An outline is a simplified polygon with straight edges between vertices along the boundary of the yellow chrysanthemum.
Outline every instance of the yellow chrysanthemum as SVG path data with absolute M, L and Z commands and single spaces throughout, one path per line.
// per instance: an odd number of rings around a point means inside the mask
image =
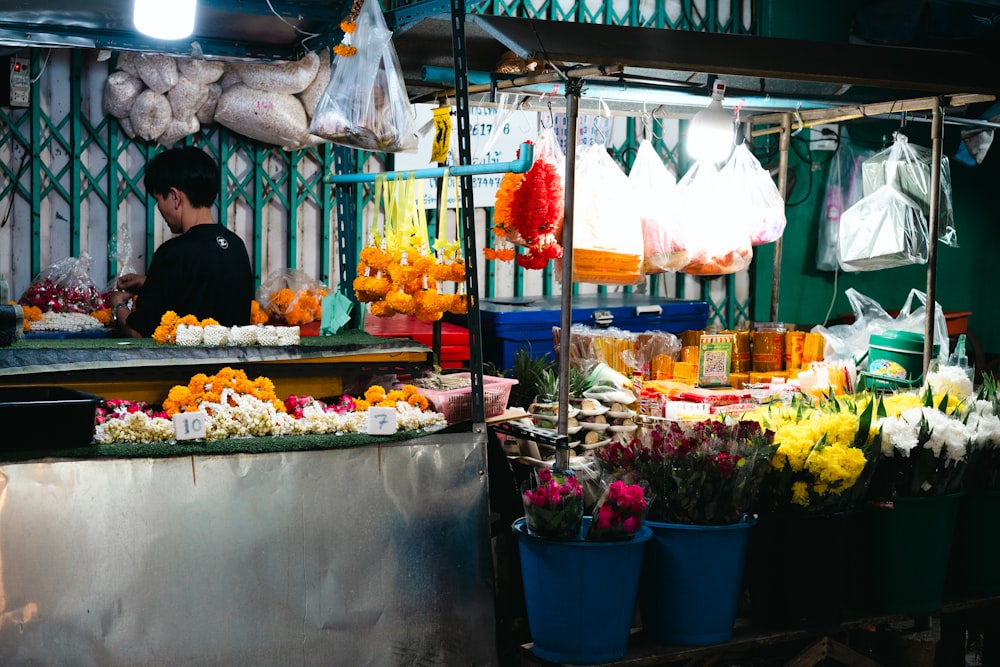
M 792 503 L 805 507 L 809 505 L 809 500 L 807 484 L 802 481 L 798 481 L 792 484 Z

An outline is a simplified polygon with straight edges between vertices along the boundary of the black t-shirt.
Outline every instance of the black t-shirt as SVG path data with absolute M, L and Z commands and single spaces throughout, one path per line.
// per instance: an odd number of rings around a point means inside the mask
M 239 236 L 218 224 L 196 225 L 184 234 L 166 241 L 154 253 L 146 274 L 145 283 L 136 300 L 134 309 L 126 321 L 129 327 L 148 337 L 152 335 L 165 312 L 174 311 L 178 316 L 193 315 L 200 319 L 213 318 L 225 326 L 246 325 L 250 323 L 251 303 L 254 297 L 252 269 L 245 245 Z

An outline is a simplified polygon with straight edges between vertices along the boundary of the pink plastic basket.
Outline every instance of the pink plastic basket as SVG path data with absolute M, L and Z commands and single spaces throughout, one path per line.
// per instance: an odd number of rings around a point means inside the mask
M 418 387 L 418 392 L 428 398 L 436 410 L 442 413 L 450 424 L 471 419 L 472 415 L 471 387 L 442 391 Z M 517 379 L 512 379 L 483 375 L 484 399 L 486 417 L 491 417 L 499 415 L 505 411 L 512 386 L 518 383 Z M 455 373 L 453 377 L 464 378 L 470 378 L 470 373 Z

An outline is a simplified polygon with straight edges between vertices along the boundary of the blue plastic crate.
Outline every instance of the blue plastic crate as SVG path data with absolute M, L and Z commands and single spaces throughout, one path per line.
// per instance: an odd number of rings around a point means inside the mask
M 553 343 L 552 328 L 561 324 L 561 296 L 524 296 L 480 300 L 480 306 L 484 360 L 502 370 L 513 367 L 513 359 L 518 349 L 529 348 L 533 357 L 541 357 L 547 353 L 552 360 L 556 356 Z M 688 330 L 705 328 L 708 317 L 708 302 L 675 299 L 639 294 L 613 293 L 574 296 L 572 304 L 572 323 L 592 326 L 608 326 L 639 333 L 650 331 L 662 331 L 676 334 Z

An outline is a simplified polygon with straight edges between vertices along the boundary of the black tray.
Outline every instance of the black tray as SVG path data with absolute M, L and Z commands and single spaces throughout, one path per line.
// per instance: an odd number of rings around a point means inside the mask
M 96 395 L 68 388 L 39 386 L 41 387 L 0 388 L 0 421 L 4 426 L 5 434 L 0 440 L 0 450 L 11 451 L 30 449 L 54 449 L 90 446 L 93 438 L 96 409 L 103 399 Z

